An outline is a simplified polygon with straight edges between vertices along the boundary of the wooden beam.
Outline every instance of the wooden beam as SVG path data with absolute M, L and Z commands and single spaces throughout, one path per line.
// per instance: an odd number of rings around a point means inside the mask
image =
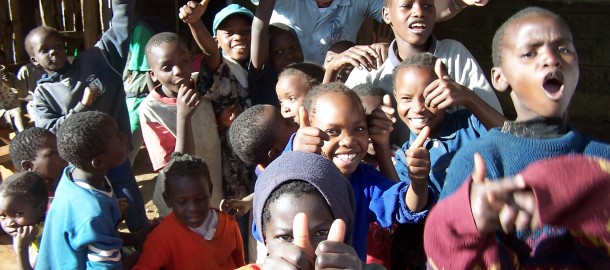
M 98 39 L 98 35 L 100 27 L 99 6 L 98 8 L 99 2 L 96 0 L 81 0 L 81 4 L 83 20 L 83 26 L 84 38 L 85 50 L 94 46 Z
M 14 48 L 15 60 L 18 61 L 26 60 L 29 58 L 25 50 L 24 41 L 27 34 L 30 30 L 36 27 L 35 17 L 32 15 L 35 9 L 35 0 L 10 0 L 9 3 L 11 11 L 11 17 L 13 25 L 14 39 Z

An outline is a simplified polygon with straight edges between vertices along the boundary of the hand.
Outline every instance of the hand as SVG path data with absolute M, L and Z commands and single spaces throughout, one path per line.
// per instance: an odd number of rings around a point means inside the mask
M 250 211 L 252 207 L 252 201 L 241 200 L 231 199 L 223 199 L 220 203 L 220 210 L 230 215 L 234 218 L 238 218 L 242 216 Z
M 38 233 L 38 228 L 35 226 L 31 225 L 29 226 L 24 226 L 17 228 L 17 233 L 13 240 L 15 242 L 14 244 L 17 249 L 22 250 L 27 250 L 29 247 L 34 241 Z
M 302 105 L 299 109 L 299 122 L 300 126 L 297 132 L 293 141 L 293 151 L 302 151 L 320 154 L 325 155 L 321 152 L 325 142 L 330 140 L 330 136 L 318 128 L 310 126 L 308 114 L 305 108 Z
M 264 262 L 263 269 L 300 269 L 304 270 L 313 269 L 315 254 L 310 242 L 309 237 L 308 223 L 306 214 L 302 213 L 298 213 L 293 220 L 293 242 L 282 242 L 275 248 L 274 252 L 268 255 Z
M 184 23 L 191 24 L 197 22 L 201 17 L 204 13 L 210 0 L 204 0 L 200 2 L 202 3 L 198 3 L 194 1 L 190 1 L 185 5 L 179 9 L 179 17 Z
M 241 112 L 239 108 L 236 104 L 233 104 L 224 109 L 218 117 L 218 121 L 220 130 L 223 130 L 229 127 L 236 118 Z
M 379 42 L 387 43 L 391 43 L 394 38 L 394 34 L 392 29 L 390 25 L 382 22 L 378 24 L 377 29 L 377 30 L 373 32 L 373 36 L 372 43 L 381 43 Z
M 346 226 L 344 221 L 340 219 L 336 219 L 331 226 L 327 240 L 320 242 L 315 251 L 316 258 L 315 263 L 315 269 L 362 269 L 362 264 L 353 247 L 344 243 L 345 229 Z
M 86 87 L 84 91 L 84 93 L 81 102 L 85 107 L 88 107 L 92 105 L 96 100 L 99 95 L 100 92 L 98 88 L 92 87 Z
M 430 171 L 431 164 L 430 159 L 429 151 L 423 147 L 426 139 L 428 138 L 430 132 L 430 128 L 426 125 L 420 132 L 417 137 L 406 152 L 408 172 L 409 177 L 412 183 L 427 183 Z
M 473 93 L 472 91 L 456 82 L 442 69 L 442 61 L 438 58 L 435 65 L 435 72 L 439 79 L 436 80 L 429 84 L 424 90 L 423 95 L 425 99 L 425 106 L 429 108 L 447 109 L 452 106 L 466 105 Z
M 536 202 L 533 192 L 527 189 L 524 181 L 521 175 L 505 178 L 493 182 L 485 178 L 485 164 L 480 154 L 476 153 L 474 156 L 474 170 L 472 175 L 473 181 L 471 185 L 470 201 L 473 218 L 478 229 L 481 234 L 491 233 L 501 227 L 505 233 L 511 233 L 515 230 L 535 229 L 541 226 Z
M 383 103 L 379 107 L 372 111 L 368 118 L 368 124 L 369 136 L 373 143 L 374 144 L 385 145 L 389 145 L 390 134 L 393 130 L 393 125 L 396 121 L 396 118 L 394 116 L 395 110 L 392 106 L 391 100 L 390 96 L 386 94 L 383 98 Z
M 389 43 L 379 42 L 370 45 L 377 53 L 380 57 L 377 58 L 377 68 L 380 68 L 386 60 L 388 55 L 389 47 Z
M 328 65 L 330 69 L 338 71 L 345 67 L 347 65 L 351 65 L 359 69 L 365 69 L 369 71 L 376 69 L 381 66 L 382 62 L 381 57 L 375 49 L 369 45 L 356 45 L 341 53 L 335 56 Z
M 130 206 L 126 198 L 117 198 L 118 205 L 121 215 L 121 220 L 125 220 L 125 218 L 127 214 L 127 210 Z
M 190 89 L 185 85 L 181 85 L 178 92 L 177 97 L 176 103 L 177 107 L 177 117 L 180 119 L 189 119 L 201 103 L 199 97 L 200 97 L 196 90 Z

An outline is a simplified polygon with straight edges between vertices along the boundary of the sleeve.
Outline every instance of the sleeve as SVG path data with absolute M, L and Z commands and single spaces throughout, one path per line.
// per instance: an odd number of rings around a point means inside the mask
M 44 128 L 51 131 L 52 133 L 57 134 L 59 128 L 63 122 L 69 117 L 75 113 L 86 111 L 88 109 L 79 101 L 76 106 L 68 111 L 69 112 L 65 115 L 51 106 L 50 102 L 56 103 L 54 100 L 47 100 L 47 96 L 43 95 L 43 91 L 39 85 L 34 93 L 34 112 L 36 121 L 35 122 L 35 126 Z
M 416 223 L 422 220 L 426 217 L 428 210 L 418 212 L 414 212 L 409 209 L 404 198 L 410 184 L 402 182 L 397 183 L 390 179 L 385 177 L 379 172 L 372 168 L 367 166 L 367 170 L 366 177 L 369 182 L 366 193 L 370 198 L 369 210 L 375 214 L 376 220 L 382 227 L 386 228 L 390 226 L 396 221 L 401 224 L 408 223 Z
M 371 78 L 370 73 L 365 70 L 361 70 L 356 68 L 354 69 L 353 69 L 345 83 L 345 85 L 351 89 L 352 88 L 358 85 L 368 83 L 373 83 Z
M 407 158 L 405 152 L 408 149 L 409 145 L 409 141 L 407 141 L 402 147 L 395 152 L 395 169 L 399 177 L 401 182 L 410 182 L 410 180 L 408 174 Z
M 166 246 L 163 241 L 163 235 L 157 231 L 153 230 L 148 236 L 146 240 L 143 245 L 142 252 L 136 264 L 133 268 L 135 270 L 144 270 L 148 269 L 152 270 L 163 269 L 170 260 L 169 256 L 169 252 Z
M 128 51 L 129 41 L 130 21 L 132 21 L 135 1 L 131 0 L 112 0 L 112 8 L 113 16 L 110 29 L 105 32 L 95 46 L 101 49 L 105 57 L 116 73 L 121 76 L 124 69 Z
M 126 65 L 127 69 L 131 70 L 144 71 L 148 69 L 148 64 L 145 55 L 145 47 L 147 43 L 154 34 L 154 33 L 148 26 L 143 23 L 138 23 L 134 28 L 132 32 L 131 40 L 129 46 L 129 54 L 131 54 L 129 61 Z
M 370 1 L 361 1 L 368 3 L 368 8 L 366 16 L 372 18 L 381 23 L 383 23 L 382 12 L 382 11 L 384 0 L 372 0 Z
M 500 269 L 498 264 L 500 259 L 498 246 L 494 234 L 489 234 L 482 236 L 479 232 L 472 216 L 472 212 L 470 206 L 470 178 L 465 181 L 461 186 L 453 195 L 438 203 L 431 211 L 426 221 L 424 233 L 424 246 L 428 259 L 428 263 L 435 269 Z
M 172 133 L 164 126 L 160 122 L 154 121 L 153 117 L 149 116 L 149 110 L 153 110 L 147 105 L 147 98 L 142 103 L 139 109 L 140 124 L 144 141 L 154 170 L 156 171 L 164 167 L 168 163 L 175 148 L 176 143 L 176 139 Z
M 112 219 L 103 214 L 88 220 L 77 229 L 73 235 L 69 235 L 71 248 L 75 250 L 86 250 L 87 258 L 87 269 L 121 269 L 121 253 L 122 241 L 119 236 L 118 232 L 115 228 Z
M 234 263 L 236 267 L 240 267 L 246 265 L 245 259 L 243 242 L 240 230 L 239 229 L 237 222 L 236 222 L 230 218 L 226 219 L 232 223 L 232 229 L 234 233 L 235 243 L 236 249 L 232 252 L 232 256 Z

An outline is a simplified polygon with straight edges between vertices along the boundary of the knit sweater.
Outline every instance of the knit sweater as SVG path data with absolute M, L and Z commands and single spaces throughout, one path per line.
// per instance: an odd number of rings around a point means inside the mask
M 527 167 L 521 174 L 527 186 L 531 188 L 535 195 L 541 223 L 561 226 L 569 229 L 570 234 L 565 236 L 571 241 L 562 241 L 563 245 L 557 245 L 558 242 L 541 244 L 531 251 L 526 243 L 515 235 L 508 235 L 501 233 L 481 235 L 476 227 L 470 206 L 470 179 L 463 184 L 458 191 L 439 203 L 429 214 L 424 235 L 426 252 L 429 258 L 429 264 L 437 269 L 526 269 L 535 267 L 537 269 L 610 269 L 610 256 L 608 252 L 610 245 L 610 231 L 606 228 L 610 221 L 610 215 L 606 209 L 610 209 L 610 161 L 578 155 L 569 155 L 549 160 L 538 161 Z
M 183 270 L 194 269 L 222 270 L 235 269 L 245 265 L 242 239 L 236 222 L 227 214 L 217 211 L 218 217 L 218 224 L 213 239 L 208 241 L 178 220 L 174 212 L 170 213 L 148 236 L 143 248 L 142 253 L 134 269 L 179 269 Z

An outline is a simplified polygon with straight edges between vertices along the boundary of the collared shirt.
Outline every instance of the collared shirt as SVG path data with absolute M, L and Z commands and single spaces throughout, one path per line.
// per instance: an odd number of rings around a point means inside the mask
M 334 43 L 343 40 L 356 41 L 357 34 L 364 19 L 367 18 L 373 18 L 380 22 L 382 21 L 381 12 L 383 5 L 383 0 L 336 0 L 332 1 L 331 5 L 324 10 L 320 10 L 314 0 L 277 0 L 275 4 L 270 23 L 275 23 L 279 22 L 291 26 L 297 34 L 303 50 L 304 56 L 306 61 L 310 61 L 322 65 L 328 48 Z M 251 0 L 254 4 L 258 5 L 259 0 Z
M 432 195 L 431 199 L 435 202 L 438 198 L 444 183 L 449 165 L 456 152 L 463 146 L 487 133 L 487 129 L 483 126 L 475 116 L 467 110 L 460 110 L 453 113 L 447 113 L 443 125 L 435 138 L 428 138 L 424 143 L 424 148 L 429 150 L 431 166 L 428 185 Z M 410 182 L 408 172 L 406 152 L 409 148 L 411 144 L 417 137 L 415 133 L 410 133 L 410 138 L 396 153 L 396 162 L 395 167 L 401 181 L 406 182 Z

